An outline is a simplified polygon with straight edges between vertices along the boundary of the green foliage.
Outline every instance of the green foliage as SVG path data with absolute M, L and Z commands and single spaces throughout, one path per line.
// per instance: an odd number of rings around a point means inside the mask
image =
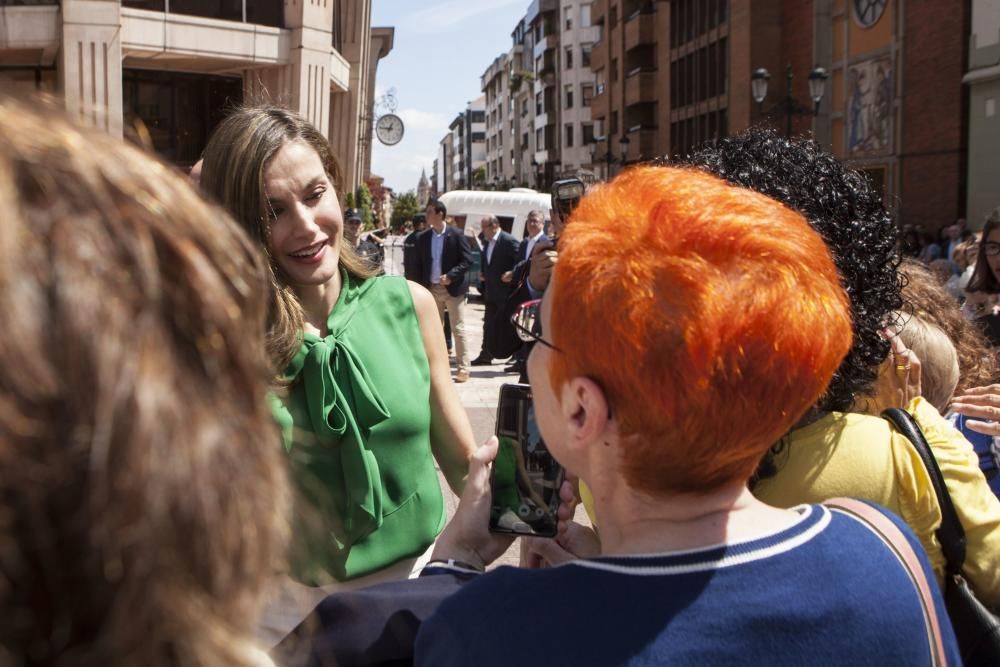
M 344 204 L 345 208 L 355 208 L 354 199 L 354 194 L 351 192 L 346 193 Z
M 359 209 L 361 213 L 364 229 L 373 229 L 373 200 L 369 189 L 366 183 L 361 183 L 356 190 L 354 194 L 355 207 Z
M 419 204 L 416 194 L 412 190 L 407 192 L 397 195 L 394 202 L 390 225 L 392 229 L 398 229 L 407 221 L 412 220 L 415 215 L 423 212 Z
M 474 189 L 480 189 L 484 187 L 486 183 L 486 170 L 485 166 L 479 166 L 473 173 L 473 181 Z

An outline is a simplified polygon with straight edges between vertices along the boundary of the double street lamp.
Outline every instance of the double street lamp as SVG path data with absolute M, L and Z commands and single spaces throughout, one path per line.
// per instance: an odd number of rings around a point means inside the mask
M 620 152 L 620 159 L 616 160 L 608 146 L 604 154 L 600 159 L 605 163 L 605 180 L 610 179 L 611 173 L 611 165 L 619 162 L 624 168 L 628 163 L 628 148 L 630 144 L 630 140 L 628 136 L 624 134 L 619 140 Z M 596 138 L 590 145 L 591 161 L 592 165 L 595 162 L 594 153 L 597 141 L 603 141 L 607 144 L 608 140 L 608 136 Z
M 792 128 L 792 115 L 800 114 L 818 115 L 820 102 L 824 96 L 826 81 L 829 77 L 828 71 L 819 66 L 815 66 L 810 72 L 808 77 L 810 98 L 814 104 L 811 109 L 798 102 L 792 95 L 792 67 L 789 63 L 786 67 L 786 91 L 785 98 L 766 111 L 769 115 L 780 108 L 784 109 L 786 120 L 786 136 L 791 136 Z M 751 85 L 752 95 L 760 109 L 768 91 L 768 83 L 771 76 L 767 69 L 759 68 L 753 71 L 751 78 Z

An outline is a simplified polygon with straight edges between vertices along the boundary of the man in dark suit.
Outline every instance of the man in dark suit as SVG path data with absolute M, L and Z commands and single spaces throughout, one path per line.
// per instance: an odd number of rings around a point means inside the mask
M 426 216 L 422 213 L 414 215 L 413 222 L 414 231 L 405 237 L 403 245 L 403 258 L 404 274 L 406 279 L 422 284 L 424 280 L 421 277 L 420 258 L 417 246 L 417 240 L 422 231 L 427 230 L 427 225 Z
M 521 241 L 516 264 L 512 270 L 507 272 L 502 276 L 502 280 L 511 285 L 511 292 L 508 298 L 513 299 L 519 303 L 540 297 L 540 292 L 544 291 L 544 287 L 536 294 L 529 286 L 528 276 L 531 263 L 531 256 L 536 246 L 548 245 L 549 238 L 544 234 L 544 213 L 539 210 L 533 210 L 528 213 L 525 226 L 525 238 Z M 503 370 L 508 372 L 519 373 L 524 377 L 528 345 L 524 345 L 513 354 L 514 361 Z M 508 316 L 509 307 L 504 314 L 498 315 L 501 320 Z M 500 321 L 496 326 L 512 326 L 505 322 Z M 507 338 L 512 338 L 513 334 L 508 333 Z
M 473 366 L 490 365 L 493 359 L 492 349 L 493 339 L 497 324 L 497 319 L 513 287 L 510 281 L 505 282 L 501 279 L 508 272 L 512 270 L 518 258 L 521 243 L 507 232 L 501 230 L 498 219 L 494 216 L 487 216 L 481 220 L 481 228 L 485 244 L 481 251 L 481 274 L 484 285 L 485 307 L 483 330 L 483 343 L 479 356 L 471 362 Z
M 440 201 L 430 201 L 426 209 L 426 217 L 430 228 L 418 237 L 417 245 L 421 268 L 420 283 L 429 289 L 434 297 L 442 322 L 447 308 L 455 347 L 457 364 L 455 382 L 466 382 L 469 378 L 469 357 L 465 333 L 464 308 L 468 287 L 467 273 L 472 261 L 472 251 L 462 231 L 446 224 L 447 208 Z

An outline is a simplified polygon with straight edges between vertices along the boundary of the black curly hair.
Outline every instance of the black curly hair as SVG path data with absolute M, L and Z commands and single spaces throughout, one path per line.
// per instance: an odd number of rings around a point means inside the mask
M 880 195 L 861 173 L 849 169 L 811 140 L 783 138 L 764 128 L 751 128 L 738 135 L 721 140 L 715 147 L 705 147 L 679 162 L 707 171 L 732 183 L 752 189 L 780 201 L 802 214 L 827 243 L 851 303 L 854 335 L 854 345 L 835 374 L 826 392 L 815 407 L 821 411 L 849 411 L 857 398 L 870 395 L 880 366 L 891 348 L 879 331 L 891 321 L 893 312 L 902 308 L 902 280 L 897 270 L 902 260 L 897 248 L 898 230 L 882 203 Z

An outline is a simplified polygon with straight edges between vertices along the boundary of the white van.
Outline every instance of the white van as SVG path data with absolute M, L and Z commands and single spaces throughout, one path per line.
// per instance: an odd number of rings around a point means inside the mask
M 439 200 L 446 206 L 448 215 L 454 218 L 457 226 L 463 230 L 466 236 L 477 238 L 480 232 L 480 220 L 487 215 L 497 216 L 502 228 L 518 239 L 523 238 L 526 218 L 528 213 L 533 210 L 543 211 L 547 223 L 550 216 L 551 196 L 528 188 L 514 188 L 507 192 L 458 190 L 448 192 L 440 196 Z

